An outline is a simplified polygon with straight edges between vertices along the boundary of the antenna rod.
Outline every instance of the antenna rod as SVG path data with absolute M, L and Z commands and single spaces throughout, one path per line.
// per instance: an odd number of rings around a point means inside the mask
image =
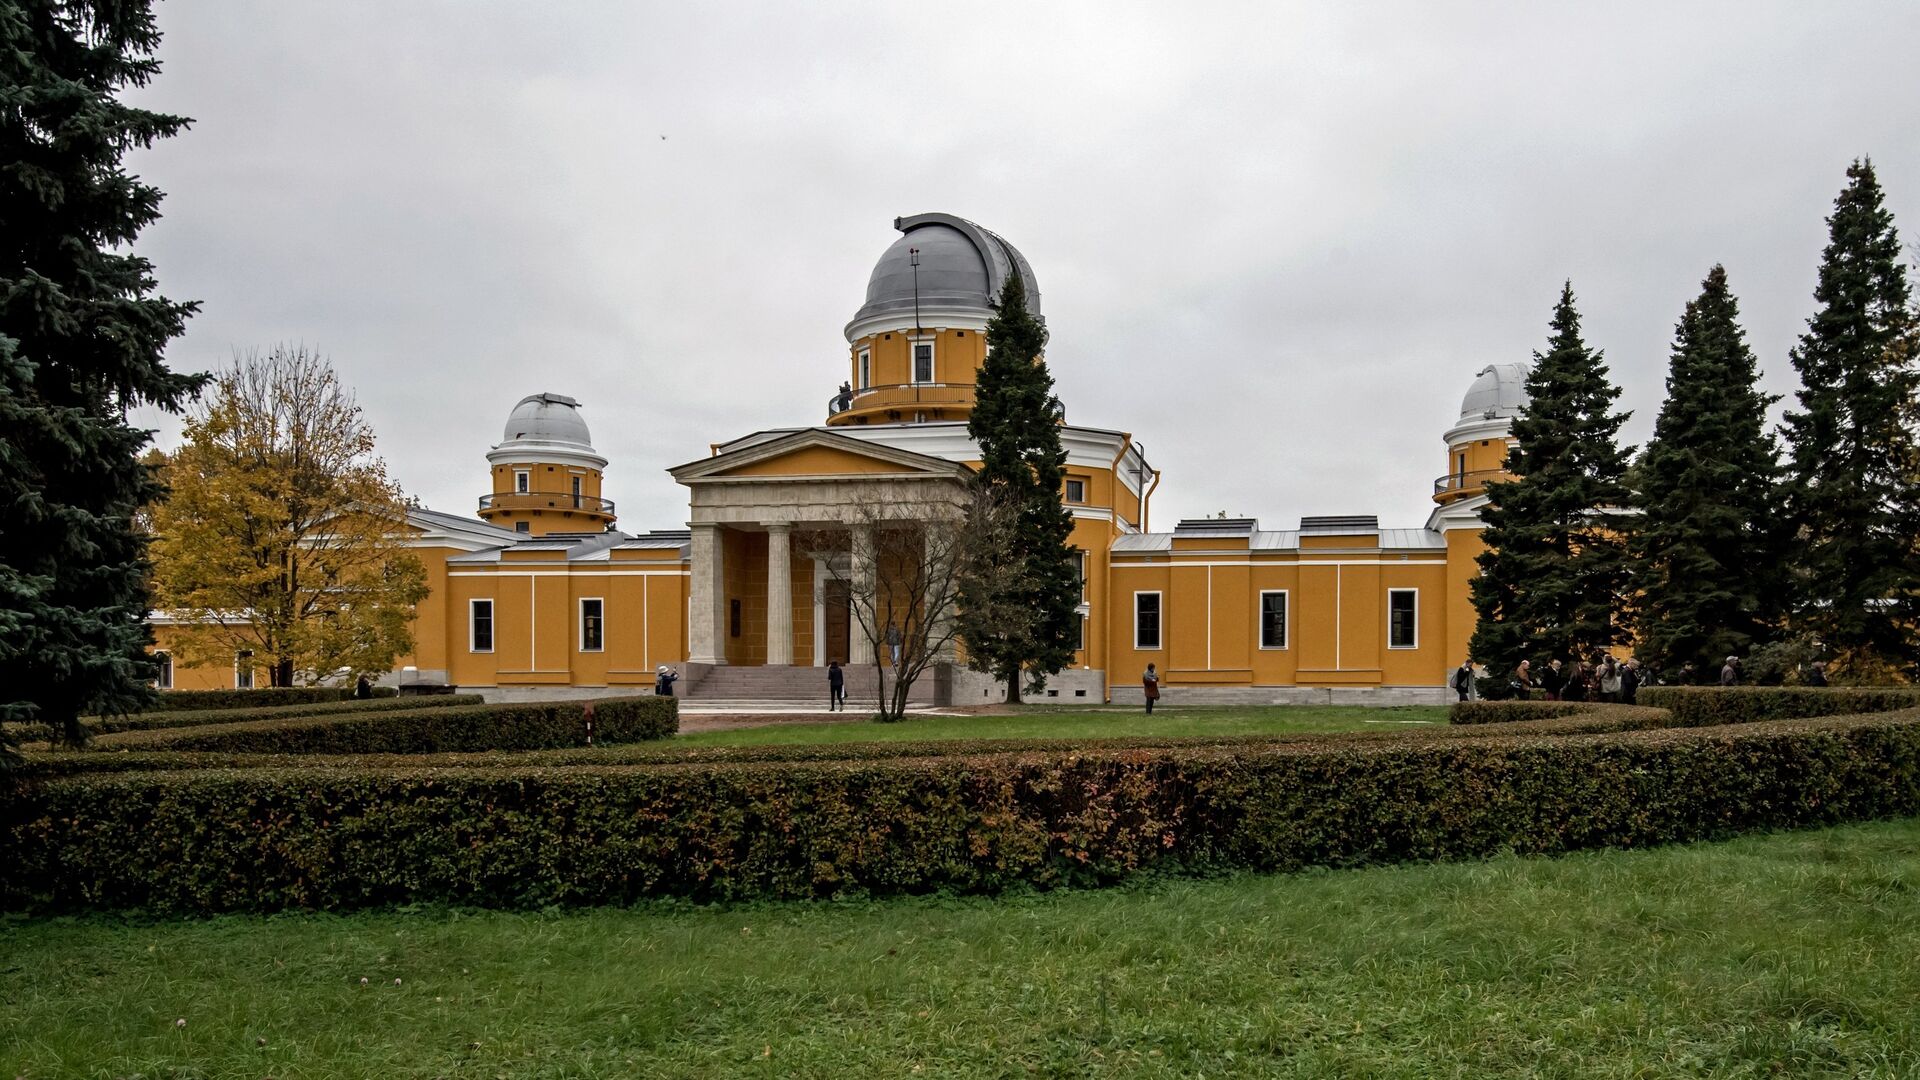
M 910 246 L 909 253 L 913 277 L 915 321 L 915 331 L 921 330 L 920 319 L 920 300 L 918 284 L 919 248 Z

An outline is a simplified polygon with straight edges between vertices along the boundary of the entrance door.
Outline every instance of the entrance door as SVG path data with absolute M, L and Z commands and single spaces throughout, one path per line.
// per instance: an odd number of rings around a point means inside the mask
M 844 666 L 848 663 L 850 648 L 850 612 L 849 585 L 846 581 L 830 580 L 825 582 L 823 592 L 825 659 L 830 662 L 837 660 Z

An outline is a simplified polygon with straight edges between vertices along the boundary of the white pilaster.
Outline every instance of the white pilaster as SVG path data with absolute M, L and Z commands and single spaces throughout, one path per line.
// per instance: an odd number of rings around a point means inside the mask
M 849 666 L 870 666 L 875 662 L 874 645 L 868 635 L 871 624 L 876 617 L 877 591 L 874 576 L 874 538 L 871 526 L 862 524 L 851 527 L 850 588 Z
M 767 619 L 766 663 L 770 666 L 790 666 L 793 662 L 793 604 L 792 599 L 790 524 L 768 524 Z

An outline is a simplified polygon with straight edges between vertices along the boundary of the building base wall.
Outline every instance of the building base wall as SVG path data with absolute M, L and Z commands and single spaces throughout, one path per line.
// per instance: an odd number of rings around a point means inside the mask
M 1374 706 L 1443 705 L 1456 700 L 1457 695 L 1444 687 L 1401 687 L 1379 686 L 1354 687 L 1228 686 L 1163 686 L 1159 700 L 1162 705 L 1341 705 Z M 1143 686 L 1137 684 L 1112 687 L 1111 699 L 1114 704 L 1145 706 Z
M 1002 681 L 959 665 L 941 665 L 942 684 L 935 697 L 939 705 L 966 706 L 1005 702 L 1006 684 Z M 1023 686 L 1023 701 L 1031 703 L 1085 705 L 1104 704 L 1105 671 L 1097 669 L 1068 669 L 1048 677 L 1045 689 L 1038 694 L 1027 694 Z
M 625 686 L 603 687 L 556 686 L 522 686 L 508 687 L 462 686 L 454 688 L 458 693 L 479 694 L 487 704 L 510 704 L 552 701 L 569 701 L 625 697 L 652 696 L 652 690 Z

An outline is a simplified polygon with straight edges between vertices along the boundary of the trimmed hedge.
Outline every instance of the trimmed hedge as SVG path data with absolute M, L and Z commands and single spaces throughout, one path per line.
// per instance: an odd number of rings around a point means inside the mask
M 365 713 L 334 713 L 320 716 L 262 720 L 207 726 L 126 732 L 98 737 L 90 745 L 91 750 L 159 750 L 278 754 L 425 754 L 466 751 L 547 749 L 664 738 L 678 730 L 677 699 L 669 697 L 628 697 L 583 701 L 468 706 Z
M 121 732 L 238 723 L 296 717 L 413 710 L 484 703 L 483 697 L 477 694 L 432 697 L 420 696 L 395 697 L 221 710 L 152 712 L 114 717 L 84 717 L 81 724 L 92 736 Z M 6 724 L 6 732 L 21 742 L 51 741 L 55 734 L 50 725 L 38 724 Z
M 1512 699 L 1500 700 L 1482 700 L 1453 703 L 1449 709 L 1449 723 L 1454 725 L 1501 724 L 1572 715 L 1604 707 L 1609 703 L 1599 703 Z
M 1643 688 L 1636 697 L 1640 703 L 1672 711 L 1674 726 L 1693 727 L 1848 714 L 1864 714 L 1920 707 L 1920 687 L 1704 687 L 1674 686 Z
M 1098 739 L 979 739 L 807 744 L 756 744 L 736 746 L 688 746 L 654 742 L 551 750 L 435 754 L 431 765 L 448 769 L 512 766 L 620 765 L 653 766 L 763 762 L 881 761 L 908 758 L 954 758 L 1029 753 L 1104 752 L 1161 749 L 1271 750 L 1285 748 L 1363 747 L 1410 740 L 1454 739 L 1592 734 L 1673 726 L 1666 710 L 1614 705 L 1590 705 L 1579 715 L 1525 722 L 1302 735 L 1135 736 Z M 23 773 L 46 777 L 110 771 L 164 771 L 189 769 L 408 768 L 426 764 L 418 754 L 299 755 L 223 752 L 179 752 L 143 749 L 109 754 L 32 754 L 21 768 Z
M 1270 870 L 1656 844 L 1920 812 L 1920 710 L 1872 716 L 1555 737 L 1401 739 L 1328 747 L 1186 748 L 881 760 L 622 767 L 372 768 L 131 772 L 30 780 L 0 794 L 0 909 L 49 911 L 134 908 L 166 912 L 348 908 L 422 902 L 514 907 L 627 902 L 649 897 L 790 898 L 1104 884 L 1148 871 L 1203 873 L 1242 868 Z
M 174 690 L 160 691 L 153 712 L 215 710 L 348 701 L 355 700 L 355 689 L 351 687 L 263 687 L 251 689 Z M 376 685 L 371 691 L 375 699 L 397 696 L 397 688 Z

